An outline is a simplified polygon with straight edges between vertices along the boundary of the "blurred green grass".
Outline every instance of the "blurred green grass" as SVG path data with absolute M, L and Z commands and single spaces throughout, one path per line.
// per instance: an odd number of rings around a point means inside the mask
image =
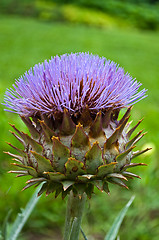
M 87 204 L 83 227 L 88 236 L 95 236 L 94 239 L 102 239 L 113 221 L 115 216 L 128 200 L 132 194 L 136 193 L 136 198 L 133 205 L 129 211 L 120 231 L 121 239 L 134 239 L 145 240 L 152 239 L 157 240 L 159 235 L 159 193 L 158 189 L 159 173 L 158 151 L 159 147 L 159 130 L 158 126 L 159 108 L 159 96 L 158 92 L 159 84 L 159 65 L 158 61 L 159 51 L 159 32 L 143 31 L 139 31 L 132 29 L 100 29 L 81 25 L 77 25 L 62 23 L 48 23 L 29 18 L 25 18 L 1 15 L 0 20 L 0 100 L 2 103 L 6 87 L 7 88 L 11 87 L 15 80 L 31 67 L 37 63 L 42 62 L 57 54 L 86 51 L 103 56 L 116 62 L 138 80 L 142 82 L 144 88 L 148 89 L 148 97 L 135 105 L 132 111 L 133 124 L 143 117 L 146 117 L 140 127 L 145 129 L 148 133 L 141 141 L 137 148 L 142 148 L 143 145 L 153 147 L 151 152 L 137 159 L 139 161 L 148 163 L 149 166 L 138 169 L 133 171 L 142 176 L 142 180 L 135 180 L 129 183 L 130 191 L 113 186 L 111 188 L 111 196 L 109 197 L 104 194 L 99 193 Z M 0 221 L 1 223 L 7 213 L 8 209 L 13 208 L 12 220 L 20 207 L 25 205 L 33 189 L 23 192 L 19 192 L 24 185 L 25 179 L 17 179 L 12 175 L 5 173 L 11 168 L 9 164 L 10 158 L 2 152 L 12 150 L 4 141 L 18 144 L 9 131 L 10 127 L 7 122 L 15 123 L 22 130 L 27 131 L 24 125 L 15 114 L 9 113 L 3 111 L 3 105 L 0 106 L 0 131 L 1 135 L 0 142 Z M 48 234 L 52 234 L 61 233 L 64 220 L 65 205 L 66 201 L 56 200 L 52 197 L 47 198 L 43 197 L 40 201 L 32 216 L 24 229 L 23 239 L 33 239 L 28 237 L 33 232 L 38 232 L 42 235 L 47 228 Z

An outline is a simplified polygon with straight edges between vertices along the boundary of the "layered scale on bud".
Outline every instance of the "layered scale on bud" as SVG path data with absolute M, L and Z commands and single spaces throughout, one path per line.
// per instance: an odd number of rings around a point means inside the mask
M 22 117 L 22 119 L 29 129 L 31 136 L 20 131 L 13 125 L 11 125 L 16 132 L 12 134 L 24 145 L 24 149 L 18 149 L 10 144 L 10 146 L 17 150 L 18 156 L 8 152 L 14 158 L 15 164 L 20 170 L 9 171 L 18 174 L 17 177 L 30 175 L 33 177 L 27 183 L 24 189 L 34 185 L 36 186 L 43 181 L 44 183 L 38 195 L 44 192 L 48 195 L 54 192 L 56 197 L 61 193 L 63 198 L 72 190 L 75 195 L 85 192 L 90 199 L 95 186 L 102 191 L 109 193 L 108 183 L 118 184 L 119 186 L 127 188 L 126 182 L 129 178 L 140 177 L 128 171 L 133 167 L 146 165 L 142 163 L 132 163 L 132 159 L 149 150 L 149 147 L 143 151 L 134 151 L 135 145 L 144 135 L 141 130 L 131 139 L 131 135 L 140 123 L 140 121 L 128 131 L 128 121 L 131 108 L 130 106 L 122 118 L 118 121 L 118 110 L 107 109 L 105 113 L 99 112 L 92 119 L 91 112 L 86 108 L 75 123 L 66 109 L 60 119 L 58 116 L 58 123 L 56 129 L 53 125 L 53 119 L 48 117 L 46 122 L 44 116 L 40 117 L 35 121 L 27 117 Z
M 18 153 L 17 155 L 7 152 L 16 162 L 12 164 L 20 168 L 9 172 L 18 174 L 18 177 L 29 175 L 33 177 L 27 183 L 24 189 L 34 185 L 36 186 L 43 182 L 44 183 L 38 195 L 44 192 L 48 195 L 55 192 L 55 198 L 61 193 L 63 198 L 72 190 L 74 195 L 86 193 L 90 199 L 95 186 L 100 190 L 109 193 L 108 183 L 118 184 L 119 186 L 127 188 L 126 182 L 129 178 L 140 177 L 128 171 L 133 167 L 146 164 L 131 162 L 134 158 L 149 150 L 149 148 L 142 151 L 134 151 L 135 145 L 145 135 L 140 131 L 132 137 L 132 133 L 136 130 L 141 121 L 131 128 L 128 122 L 130 115 L 131 108 L 129 106 L 145 97 L 145 89 L 139 92 L 138 91 L 140 84 L 126 73 L 124 73 L 124 70 L 111 61 L 86 53 L 73 54 L 58 56 L 43 64 L 37 65 L 17 81 L 13 88 L 6 92 L 5 105 L 15 112 L 19 114 L 30 131 L 30 135 L 26 134 L 15 127 L 15 125 L 11 125 L 15 132 L 11 133 L 22 143 L 23 147 L 21 150 L 9 143 Z M 125 107 L 128 109 L 120 120 L 118 117 L 120 110 Z

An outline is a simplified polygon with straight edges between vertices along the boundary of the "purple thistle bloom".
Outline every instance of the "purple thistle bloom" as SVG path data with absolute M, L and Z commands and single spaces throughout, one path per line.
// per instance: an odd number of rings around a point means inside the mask
M 93 112 L 94 112 L 111 107 L 114 109 L 126 107 L 135 103 L 145 97 L 145 89 L 138 91 L 141 84 L 134 79 L 120 67 L 115 63 L 103 57 L 96 56 L 88 53 L 72 53 L 68 55 L 66 54 L 60 56 L 56 56 L 50 60 L 40 64 L 36 65 L 27 72 L 16 81 L 12 89 L 7 89 L 5 96 L 5 104 L 3 104 L 11 110 L 7 111 L 12 111 L 24 116 L 32 116 L 41 113 L 41 114 L 54 115 L 54 112 L 63 112 L 65 107 L 70 113 L 81 112 L 87 106 Z
M 131 162 L 134 158 L 150 149 L 148 148 L 141 151 L 133 152 L 135 145 L 144 135 L 141 130 L 131 139 L 132 134 L 141 122 L 141 120 L 134 126 L 130 130 L 128 121 L 130 116 L 131 107 L 128 106 L 135 103 L 145 97 L 145 89 L 139 91 L 140 84 L 114 62 L 88 53 L 77 53 L 67 55 L 57 56 L 53 58 L 48 62 L 36 65 L 16 81 L 12 88 L 7 90 L 5 97 L 5 104 L 10 111 L 18 113 L 30 132 L 29 135 L 21 131 L 11 124 L 16 133 L 12 133 L 23 146 L 21 150 L 9 143 L 10 146 L 21 155 L 17 155 L 7 152 L 10 156 L 15 157 L 15 166 L 20 167 L 20 170 L 9 171 L 17 174 L 18 177 L 29 175 L 33 178 L 28 180 L 24 190 L 34 185 L 37 186 L 40 182 L 44 183 L 38 194 L 42 194 L 44 191 L 48 195 L 55 192 L 55 198 L 61 193 L 63 199 L 68 194 L 73 194 L 73 199 L 82 199 L 85 193 L 90 199 L 95 187 L 109 194 L 108 183 L 113 183 L 123 187 L 128 188 L 123 181 L 134 177 L 140 178 L 139 176 L 128 171 L 126 169 L 145 164 Z M 118 116 L 120 108 L 128 107 L 122 118 L 118 121 Z

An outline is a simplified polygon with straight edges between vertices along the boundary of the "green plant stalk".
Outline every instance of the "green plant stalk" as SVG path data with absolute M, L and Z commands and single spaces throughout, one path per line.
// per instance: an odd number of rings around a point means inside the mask
M 16 240 L 22 229 L 24 225 L 28 219 L 32 211 L 35 207 L 35 206 L 39 200 L 41 196 L 37 197 L 37 195 L 42 186 L 41 184 L 38 188 L 37 186 L 37 188 L 29 201 L 26 206 L 25 209 L 22 209 L 21 213 L 18 214 L 15 221 L 14 222 L 11 228 L 9 236 L 7 239 L 8 240 Z
M 79 238 L 80 227 L 84 208 L 86 199 L 86 194 L 84 193 L 81 195 L 74 196 L 72 191 L 71 191 L 68 199 L 66 213 L 65 223 L 64 238 L 62 239 L 67 240 L 78 240 Z

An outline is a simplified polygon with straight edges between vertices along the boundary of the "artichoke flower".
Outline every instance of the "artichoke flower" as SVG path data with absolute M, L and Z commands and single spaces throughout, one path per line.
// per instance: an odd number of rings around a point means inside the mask
M 9 172 L 18 174 L 17 177 L 29 175 L 32 177 L 23 189 L 26 189 L 34 185 L 38 186 L 41 182 L 45 182 L 39 192 L 39 196 L 44 192 L 48 195 L 55 192 L 55 198 L 61 193 L 63 199 L 71 190 L 75 196 L 85 193 L 90 199 L 95 187 L 102 191 L 109 193 L 108 183 L 113 183 L 123 187 L 128 188 L 125 182 L 129 178 L 141 178 L 128 170 L 134 167 L 146 164 L 131 162 L 134 158 L 149 150 L 149 148 L 142 151 L 134 151 L 135 145 L 146 134 L 139 131 L 134 137 L 130 137 L 142 120 L 130 129 L 129 117 L 132 105 L 145 97 L 146 89 L 139 91 L 140 84 L 114 62 L 88 53 L 71 53 L 57 56 L 41 64 L 36 65 L 17 80 L 11 89 L 8 89 L 5 96 L 5 106 L 7 106 L 8 110 L 19 114 L 21 118 L 30 131 L 30 135 L 19 130 L 15 125 L 11 124 L 12 128 L 16 131 L 11 133 L 22 143 L 22 150 L 9 143 L 9 145 L 17 151 L 17 155 L 7 152 L 16 162 L 12 163 L 20 169 Z M 122 108 L 126 108 L 125 114 L 119 119 L 119 113 Z

